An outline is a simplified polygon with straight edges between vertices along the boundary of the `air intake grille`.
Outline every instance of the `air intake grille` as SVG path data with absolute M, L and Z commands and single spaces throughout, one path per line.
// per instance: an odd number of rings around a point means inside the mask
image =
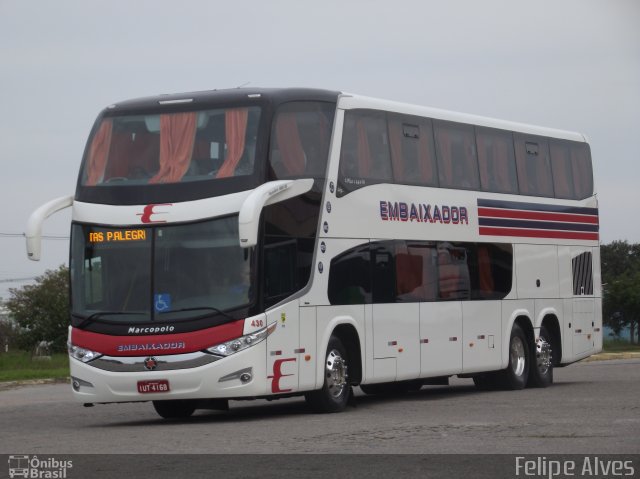
M 592 252 L 585 252 L 572 259 L 573 279 L 573 292 L 575 296 L 582 295 L 593 295 L 593 285 L 592 262 Z

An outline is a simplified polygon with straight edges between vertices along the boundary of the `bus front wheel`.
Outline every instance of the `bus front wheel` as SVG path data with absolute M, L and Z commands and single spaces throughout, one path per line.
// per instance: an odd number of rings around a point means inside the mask
M 192 400 L 161 400 L 153 401 L 154 408 L 161 417 L 166 419 L 187 418 L 193 414 L 196 408 L 196 402 Z
M 347 405 L 351 393 L 351 389 L 348 378 L 348 357 L 345 349 L 339 338 L 335 336 L 331 336 L 328 345 L 324 363 L 323 372 L 324 377 L 323 386 L 320 390 L 310 392 L 305 395 L 306 400 L 315 412 L 326 413 L 330 413 L 341 412 Z

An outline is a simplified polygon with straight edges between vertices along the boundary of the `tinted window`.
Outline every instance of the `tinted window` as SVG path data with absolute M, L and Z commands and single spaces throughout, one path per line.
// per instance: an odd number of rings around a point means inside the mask
M 392 181 L 392 175 L 386 119 L 385 114 L 380 112 L 366 111 L 347 111 L 345 114 L 340 163 L 339 183 L 337 192 L 339 196 L 369 184 Z
M 329 282 L 329 299 L 332 304 L 345 304 L 380 303 L 502 299 L 512 290 L 512 245 L 507 244 L 432 242 L 395 240 L 370 243 L 370 246 L 360 246 L 343 254 L 332 261 Z
M 476 155 L 474 130 L 472 126 L 450 122 L 434 121 L 434 127 L 439 179 L 440 186 L 447 188 L 479 189 L 478 169 Z
M 593 179 L 591 158 L 589 145 L 585 143 L 571 143 L 571 157 L 572 173 L 574 185 L 575 199 L 583 199 L 593 195 Z
M 367 304 L 371 303 L 371 269 L 369 245 L 356 247 L 331 260 L 329 277 L 328 296 L 331 304 Z
M 272 306 L 297 291 L 305 287 L 309 280 L 311 272 L 314 246 L 320 206 L 320 199 L 318 193 L 311 193 L 297 197 L 276 204 L 267 206 L 264 210 L 264 279 L 265 307 Z
M 326 174 L 326 169 L 335 108 L 334 104 L 315 102 L 289 102 L 279 108 L 274 121 L 271 135 L 270 166 L 270 179 L 305 177 L 323 178 Z
M 517 194 L 518 190 L 513 137 L 512 132 L 483 128 L 476 128 L 476 135 L 478 154 L 478 163 L 482 189 L 486 191 Z
M 435 152 L 431 120 L 422 118 L 396 115 L 390 115 L 388 120 L 390 146 L 394 178 L 396 183 L 413 184 L 428 186 L 437 186 L 437 180 Z
M 567 199 L 575 197 L 572 169 L 570 143 L 565 141 L 553 140 L 550 143 L 551 160 L 553 176 L 555 196 L 558 198 L 565 198 Z
M 544 138 L 519 134 L 515 134 L 516 157 L 519 189 L 521 194 L 525 195 L 554 197 L 552 176 L 549 155 L 549 146 L 548 141 Z

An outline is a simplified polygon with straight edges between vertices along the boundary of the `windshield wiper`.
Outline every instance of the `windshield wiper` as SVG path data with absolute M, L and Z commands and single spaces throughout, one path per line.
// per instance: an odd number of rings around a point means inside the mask
M 86 317 L 76 315 L 72 315 L 83 319 L 77 327 L 77 328 L 82 329 L 86 326 L 92 322 L 96 321 L 100 316 L 123 315 L 146 315 L 146 313 L 140 312 L 135 312 L 113 311 L 98 311 Z
M 164 311 L 157 313 L 161 315 L 169 313 L 182 312 L 194 311 L 203 310 L 208 310 L 224 316 L 229 319 L 233 320 L 237 319 L 224 311 L 214 307 L 210 306 L 203 306 L 201 307 L 194 307 L 177 309 L 169 311 Z

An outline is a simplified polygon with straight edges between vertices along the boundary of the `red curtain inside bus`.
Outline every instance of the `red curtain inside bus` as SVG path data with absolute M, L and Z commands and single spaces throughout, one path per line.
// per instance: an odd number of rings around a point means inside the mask
M 90 147 L 88 163 L 88 172 L 86 182 L 87 186 L 94 186 L 103 178 L 111 144 L 112 128 L 112 121 L 106 118 L 101 124 L 97 132 L 94 137 Z
M 282 160 L 286 176 L 301 175 L 305 169 L 305 153 L 303 149 L 300 137 L 298 125 L 296 119 L 297 116 L 295 112 L 281 112 L 278 117 L 275 129 L 276 137 Z
M 160 166 L 158 173 L 149 180 L 149 183 L 167 183 L 178 182 L 184 175 L 188 169 L 191 159 L 194 144 L 196 128 L 196 120 L 197 114 L 194 112 L 160 115 L 160 156 L 159 160 Z
M 224 162 L 216 174 L 216 178 L 224 178 L 233 176 L 237 166 L 241 159 L 245 148 L 245 142 L 248 114 L 248 108 L 226 109 L 225 116 L 225 133 L 227 150 Z

